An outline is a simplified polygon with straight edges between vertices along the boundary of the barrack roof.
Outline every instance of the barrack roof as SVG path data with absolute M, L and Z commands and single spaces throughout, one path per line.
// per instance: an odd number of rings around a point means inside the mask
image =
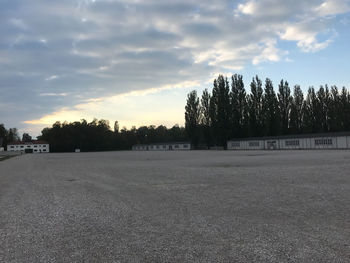
M 25 145 L 40 144 L 47 144 L 49 143 L 45 141 L 41 141 L 37 140 L 35 141 L 27 142 L 17 141 L 8 143 L 8 145 Z
M 158 145 L 168 145 L 173 144 L 171 145 L 178 144 L 190 144 L 190 142 L 164 142 L 160 143 L 155 143 L 141 144 L 137 144 L 132 146 L 143 146 Z

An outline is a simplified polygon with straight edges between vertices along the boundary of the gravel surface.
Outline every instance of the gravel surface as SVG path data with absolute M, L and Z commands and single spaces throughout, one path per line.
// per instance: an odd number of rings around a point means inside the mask
M 0 262 L 312 262 L 350 262 L 350 151 L 215 151 L 165 152 L 119 152 L 25 155 L 19 156 L 0 162 Z

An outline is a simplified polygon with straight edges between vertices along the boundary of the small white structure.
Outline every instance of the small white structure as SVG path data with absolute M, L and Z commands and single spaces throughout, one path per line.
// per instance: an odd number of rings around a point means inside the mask
M 162 143 L 148 144 L 144 144 L 134 145 L 132 148 L 132 150 L 137 151 L 162 151 L 181 150 L 191 150 L 191 144 L 188 142 L 177 142 L 173 143 L 171 142 L 169 143 Z
M 49 145 L 47 142 L 43 141 L 38 141 L 24 142 L 18 141 L 20 142 L 16 142 L 8 143 L 7 147 L 7 151 L 10 152 L 18 152 L 39 153 L 46 153 L 50 152 Z
M 350 132 L 340 132 L 338 133 L 331 133 L 309 134 L 292 135 L 271 137 L 249 138 L 231 140 L 227 142 L 227 150 L 277 150 L 300 149 L 350 149 Z

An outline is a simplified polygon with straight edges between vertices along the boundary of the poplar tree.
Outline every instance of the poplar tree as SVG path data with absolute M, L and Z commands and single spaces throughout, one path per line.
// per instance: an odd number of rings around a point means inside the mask
M 187 99 L 187 103 L 185 107 L 185 128 L 188 135 L 194 147 L 197 147 L 199 142 L 199 132 L 200 114 L 199 99 L 197 96 L 197 92 L 194 90 L 188 94 Z
M 328 110 L 329 116 L 329 127 L 330 131 L 335 132 L 340 131 L 342 130 L 341 119 L 341 110 L 342 112 L 341 106 L 341 102 L 339 92 L 337 87 L 336 86 L 332 86 L 330 91 L 330 95 L 329 112 Z
M 317 104 L 316 102 L 317 107 L 315 110 L 315 121 L 317 125 L 317 129 L 316 132 L 326 132 L 329 130 L 328 127 L 328 116 L 329 100 L 328 95 L 329 97 L 328 87 L 326 86 L 327 87 L 320 86 L 320 87 L 316 94 L 317 96 Z
M 234 138 L 243 137 L 248 135 L 249 116 L 248 114 L 247 97 L 246 92 L 244 88 L 243 76 L 235 74 L 231 78 L 232 82 L 231 83 L 231 91 L 230 95 L 231 101 L 231 136 Z
M 211 144 L 211 133 L 210 129 L 211 125 L 210 112 L 210 104 L 211 96 L 206 88 L 203 92 L 201 99 L 200 110 L 201 115 L 200 118 L 200 122 L 202 126 L 204 139 L 207 146 L 209 148 Z
M 230 120 L 231 114 L 229 94 L 229 85 L 227 79 L 220 75 L 214 82 L 211 101 L 210 104 L 210 113 L 212 124 L 213 131 L 215 140 L 218 145 L 226 147 L 226 143 L 229 137 L 230 131 Z
M 249 118 L 249 124 L 250 134 L 254 136 L 262 136 L 263 134 L 263 111 L 262 106 L 263 96 L 262 81 L 256 75 L 256 77 L 252 79 L 252 81 L 250 85 L 251 90 L 251 94 L 248 96 Z
M 264 127 L 264 135 L 267 136 L 274 136 L 279 134 L 280 132 L 280 116 L 278 102 L 276 95 L 274 91 L 272 82 L 268 77 L 265 81 L 265 86 L 263 100 L 264 123 L 263 125 Z
M 303 132 L 307 133 L 316 132 L 317 129 L 316 118 L 317 100 L 314 88 L 310 87 L 307 94 L 306 99 L 303 104 L 303 115 L 302 119 L 303 125 Z
M 291 133 L 301 133 L 302 131 L 302 120 L 304 96 L 302 91 L 299 85 L 295 85 L 294 88 L 293 97 L 291 105 L 290 116 L 290 125 L 289 123 Z
M 341 122 L 342 130 L 345 131 L 349 131 L 350 129 L 350 95 L 348 91 L 347 91 L 345 87 L 343 87 L 342 90 L 340 97 L 341 110 L 342 111 L 338 113 L 341 117 Z
M 280 111 L 281 127 L 282 125 L 281 130 L 282 134 L 287 134 L 289 129 L 289 121 L 291 104 L 292 100 L 291 93 L 288 82 L 282 79 L 279 85 L 278 99 Z

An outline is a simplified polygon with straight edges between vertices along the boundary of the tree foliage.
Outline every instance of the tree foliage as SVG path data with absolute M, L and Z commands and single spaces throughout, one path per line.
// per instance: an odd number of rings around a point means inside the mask
M 5 127 L 3 123 L 2 125 L 0 122 L 0 147 L 4 147 L 6 151 L 8 142 L 12 142 L 19 141 L 20 139 L 17 128 L 10 128 L 8 131 Z
M 281 80 L 278 86 L 278 94 L 275 93 L 272 81 L 267 78 L 264 85 L 258 76 L 254 77 L 250 84 L 250 93 L 246 93 L 242 76 L 236 74 L 231 77 L 231 84 L 224 76 L 220 75 L 214 80 L 212 91 L 204 90 L 199 107 L 195 109 L 201 113 L 200 120 L 195 126 L 187 126 L 186 133 L 191 134 L 191 127 L 195 127 L 197 140 L 199 138 L 199 145 L 214 146 L 226 146 L 227 139 L 232 138 L 267 136 L 273 136 L 291 134 L 350 131 L 350 94 L 345 87 L 340 92 L 336 86 L 328 87 L 328 85 L 322 86 L 316 91 L 314 87 L 310 87 L 305 97 L 299 84 L 294 86 L 293 94 L 287 81 Z M 197 93 L 192 91 L 192 96 Z
M 57 122 L 53 124 L 51 128 L 44 128 L 41 135 L 38 139 L 47 141 L 50 145 L 50 151 L 55 152 L 72 152 L 76 149 L 79 149 L 84 152 L 91 151 L 131 150 L 132 145 L 138 144 L 155 143 L 177 141 L 184 141 L 188 139 L 185 133 L 185 129 L 176 125 L 169 129 L 161 125 L 157 127 L 152 125 L 139 127 L 140 128 L 133 127 L 129 130 L 123 127 L 120 131 L 116 121 L 114 124 L 114 131 L 111 130 L 108 121 L 102 119 L 100 120 L 95 119 L 89 123 L 83 119 L 83 120 L 70 123 L 65 122 L 63 123 Z

